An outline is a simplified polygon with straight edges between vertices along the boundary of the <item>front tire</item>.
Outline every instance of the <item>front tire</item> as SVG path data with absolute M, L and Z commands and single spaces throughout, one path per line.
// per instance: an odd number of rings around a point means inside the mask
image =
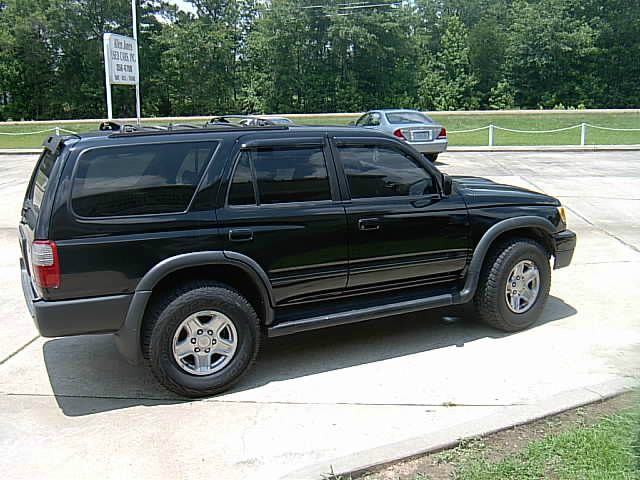
M 260 343 L 259 320 L 251 304 L 238 292 L 227 285 L 210 282 L 198 282 L 181 286 L 169 294 L 163 301 L 156 303 L 150 311 L 143 333 L 143 353 L 153 374 L 164 387 L 182 396 L 194 398 L 218 394 L 232 387 L 251 366 L 258 352 Z
M 543 247 L 535 241 L 527 239 L 513 239 L 496 247 L 486 260 L 481 273 L 479 286 L 474 297 L 475 308 L 483 322 L 502 331 L 513 332 L 524 330 L 534 324 L 540 316 L 549 294 L 551 277 L 551 271 L 547 253 Z

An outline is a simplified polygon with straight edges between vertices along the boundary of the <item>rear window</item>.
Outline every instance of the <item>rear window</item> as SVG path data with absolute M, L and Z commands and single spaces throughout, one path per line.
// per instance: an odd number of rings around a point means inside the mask
M 39 209 L 49 182 L 50 175 L 56 160 L 56 155 L 47 150 L 45 150 L 38 163 L 33 181 L 30 197 L 32 204 Z
M 331 192 L 327 169 L 322 147 L 276 147 L 262 149 L 252 152 L 253 165 L 261 204 L 271 204 L 331 200 Z
M 386 113 L 387 120 L 391 124 L 400 124 L 423 123 L 427 123 L 432 124 L 433 120 L 429 117 L 419 112 L 394 112 L 392 113 Z
M 79 158 L 73 182 L 72 193 L 72 207 L 76 214 L 85 217 L 103 217 L 185 212 L 194 194 L 198 184 L 217 146 L 216 142 L 186 142 L 184 143 L 168 143 L 153 145 L 133 145 L 103 148 L 87 151 Z

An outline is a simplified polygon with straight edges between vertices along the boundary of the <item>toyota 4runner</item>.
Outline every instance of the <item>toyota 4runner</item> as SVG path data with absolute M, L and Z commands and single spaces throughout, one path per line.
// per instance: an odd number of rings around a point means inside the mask
M 48 137 L 27 189 L 20 225 L 22 284 L 27 304 L 42 337 L 113 333 L 119 350 L 131 363 L 146 362 L 164 387 L 189 397 L 212 395 L 230 388 L 249 368 L 257 355 L 263 332 L 271 337 L 473 301 L 479 320 L 509 333 L 529 327 L 539 318 L 550 290 L 551 270 L 570 264 L 577 237 L 566 228 L 565 212 L 556 198 L 479 178 L 447 176 L 406 143 L 382 133 L 358 128 L 324 127 L 249 127 L 213 124 L 202 127 L 137 128 L 106 124 L 93 134 Z

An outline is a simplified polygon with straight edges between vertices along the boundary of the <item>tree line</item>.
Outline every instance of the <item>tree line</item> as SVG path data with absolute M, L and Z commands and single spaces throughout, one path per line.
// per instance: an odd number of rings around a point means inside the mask
M 139 53 L 143 116 L 205 115 L 222 113 L 359 111 L 382 107 L 402 107 L 435 110 L 531 108 L 640 108 L 640 0 L 305 0 L 189 0 L 194 13 L 182 11 L 163 1 L 138 0 Z M 105 92 L 102 34 L 108 32 L 132 35 L 130 0 L 0 0 L 0 119 L 96 118 L 105 116 Z M 133 88 L 117 86 L 113 88 L 114 116 L 134 116 Z

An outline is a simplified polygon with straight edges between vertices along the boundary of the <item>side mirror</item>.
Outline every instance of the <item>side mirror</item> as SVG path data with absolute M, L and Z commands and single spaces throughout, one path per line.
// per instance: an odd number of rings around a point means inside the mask
M 449 175 L 445 174 L 443 174 L 443 191 L 444 195 L 450 195 L 452 192 L 452 179 Z

